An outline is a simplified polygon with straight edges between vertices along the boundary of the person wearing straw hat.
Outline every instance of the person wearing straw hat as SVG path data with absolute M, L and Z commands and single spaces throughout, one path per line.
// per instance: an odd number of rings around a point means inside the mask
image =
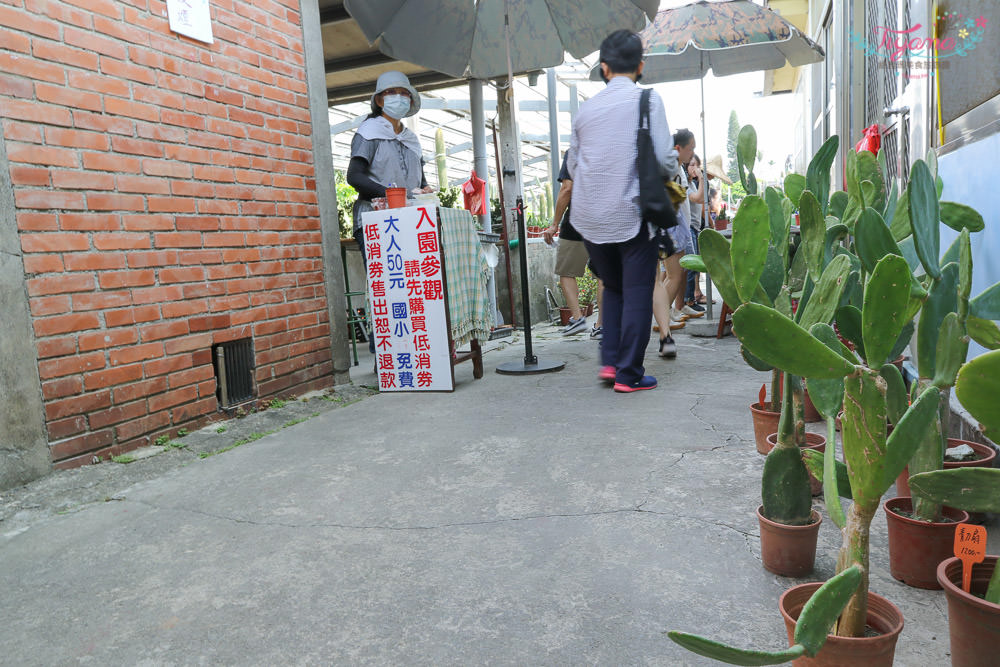
M 706 184 L 702 178 L 701 162 L 696 153 L 688 166 L 689 183 L 688 198 L 691 206 L 692 218 L 690 222 L 694 252 L 698 253 L 698 235 L 705 226 L 703 206 L 705 202 L 705 192 Z M 700 313 L 704 312 L 703 306 L 706 302 L 705 296 L 701 293 L 699 272 L 687 271 L 687 287 L 683 307 Z M 706 180 L 717 178 L 731 184 L 722 167 L 722 156 L 717 154 L 710 159 L 704 168 Z
M 373 199 L 386 196 L 386 187 L 405 187 L 408 192 L 432 192 L 433 188 L 428 186 L 423 170 L 423 162 L 419 140 L 414 132 L 403 126 L 402 119 L 417 114 L 421 105 L 421 98 L 404 73 L 392 70 L 378 76 L 375 91 L 371 98 L 371 112 L 358 128 L 351 143 L 351 156 L 345 180 L 359 193 L 353 208 L 353 235 L 361 252 L 363 264 L 367 270 L 366 251 L 361 219 L 363 213 L 374 210 Z M 374 337 L 369 336 L 369 351 L 374 354 Z

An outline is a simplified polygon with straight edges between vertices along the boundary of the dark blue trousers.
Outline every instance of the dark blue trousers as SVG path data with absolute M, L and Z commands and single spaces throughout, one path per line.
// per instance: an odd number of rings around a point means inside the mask
M 652 296 L 657 267 L 657 244 L 650 238 L 644 222 L 635 238 L 625 242 L 598 244 L 585 241 L 595 273 L 605 282 L 602 309 L 603 334 L 601 344 L 601 364 L 616 367 L 616 381 L 632 385 L 644 375 L 644 358 L 650 335 L 652 316 Z

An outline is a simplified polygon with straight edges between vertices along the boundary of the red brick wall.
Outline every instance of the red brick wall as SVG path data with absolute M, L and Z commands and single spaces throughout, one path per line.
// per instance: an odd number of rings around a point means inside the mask
M 59 467 L 89 462 L 93 455 L 135 448 L 162 434 L 206 421 L 218 409 L 211 344 L 252 336 L 256 358 L 256 383 L 259 397 L 330 384 L 332 369 L 298 0 L 211 0 L 213 44 L 204 44 L 169 32 L 165 3 L 155 0 L 0 0 L 0 118 L 9 160 L 52 457 Z

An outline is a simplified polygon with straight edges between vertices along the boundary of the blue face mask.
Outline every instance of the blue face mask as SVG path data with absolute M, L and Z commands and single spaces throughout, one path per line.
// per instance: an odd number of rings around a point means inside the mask
M 410 98 L 404 95 L 394 94 L 390 95 L 385 95 L 383 99 L 382 109 L 385 114 L 395 119 L 402 119 L 410 109 Z

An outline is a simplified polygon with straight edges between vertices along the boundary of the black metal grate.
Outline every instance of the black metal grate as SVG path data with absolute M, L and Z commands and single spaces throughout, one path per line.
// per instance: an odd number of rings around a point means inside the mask
M 228 408 L 253 398 L 255 393 L 253 371 L 255 367 L 252 339 L 247 338 L 213 345 L 213 355 L 217 386 L 217 397 L 221 408 Z

